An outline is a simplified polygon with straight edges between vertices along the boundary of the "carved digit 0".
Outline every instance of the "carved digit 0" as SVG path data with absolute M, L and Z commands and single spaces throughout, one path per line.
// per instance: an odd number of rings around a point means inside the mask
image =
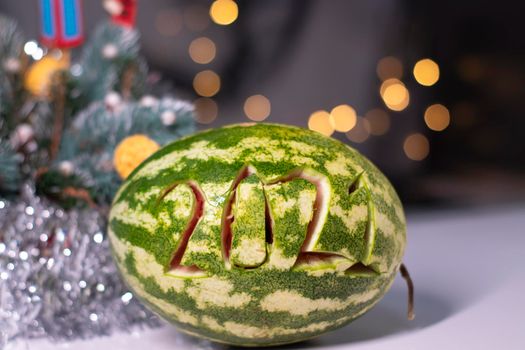
M 297 169 L 282 177 L 268 182 L 268 186 L 276 184 L 285 183 L 298 179 L 302 179 L 312 184 L 316 188 L 315 197 L 313 204 L 313 208 L 312 219 L 308 222 L 305 238 L 301 246 L 295 265 L 296 266 L 300 265 L 314 258 L 318 258 L 324 256 L 332 255 L 334 254 L 323 252 L 318 252 L 314 251 L 314 247 L 318 240 L 324 225 L 324 221 L 327 215 L 328 211 L 331 193 L 329 187 L 328 180 L 323 176 L 310 170 Z

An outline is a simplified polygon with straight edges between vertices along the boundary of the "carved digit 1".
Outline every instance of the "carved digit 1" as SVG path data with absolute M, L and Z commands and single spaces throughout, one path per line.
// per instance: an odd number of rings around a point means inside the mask
M 164 191 L 159 199 L 159 203 L 162 200 L 179 185 L 184 184 L 189 187 L 193 195 L 192 213 L 188 222 L 182 234 L 177 247 L 170 261 L 168 268 L 168 274 L 179 277 L 193 277 L 206 275 L 204 271 L 195 265 L 189 266 L 180 265 L 185 253 L 190 239 L 198 223 L 203 218 L 205 199 L 202 191 L 196 183 L 192 181 L 187 181 L 189 182 L 177 183 L 169 187 Z

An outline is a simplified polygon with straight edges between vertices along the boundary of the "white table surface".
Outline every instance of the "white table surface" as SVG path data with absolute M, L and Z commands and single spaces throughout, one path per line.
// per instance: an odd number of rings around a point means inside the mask
M 525 350 L 525 203 L 504 207 L 424 213 L 408 213 L 408 248 L 404 260 L 410 271 L 416 287 L 416 320 L 406 321 L 406 288 L 400 276 L 387 295 L 374 309 L 346 327 L 308 342 L 286 346 L 287 349 L 399 349 L 403 350 L 418 349 L 486 349 Z M 51 343 L 46 340 L 20 341 L 10 344 L 9 350 L 41 350 L 71 348 L 77 350 L 107 349 L 146 350 L 227 349 L 228 347 L 194 339 L 179 333 L 171 326 L 153 330 L 144 330 L 70 343 Z

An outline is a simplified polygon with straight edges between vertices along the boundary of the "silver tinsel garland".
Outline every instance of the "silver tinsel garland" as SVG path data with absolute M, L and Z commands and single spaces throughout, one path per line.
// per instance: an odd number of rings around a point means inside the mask
M 21 196 L 15 201 L 11 202 L 0 199 L 0 350 L 9 341 L 17 337 L 30 338 L 46 336 L 56 339 L 66 340 L 111 334 L 116 329 L 128 330 L 136 326 L 146 326 L 155 327 L 161 325 L 159 318 L 143 307 L 123 283 L 112 259 L 105 232 L 106 218 L 94 209 L 74 209 L 65 211 L 44 198 L 36 196 L 31 185 L 24 185 Z

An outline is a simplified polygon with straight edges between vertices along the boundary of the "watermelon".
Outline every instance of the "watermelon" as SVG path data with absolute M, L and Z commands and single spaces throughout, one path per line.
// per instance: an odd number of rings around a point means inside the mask
M 115 196 L 110 214 L 108 232 L 114 256 L 124 279 L 137 297 L 152 309 L 186 333 L 219 342 L 244 346 L 265 346 L 297 342 L 343 326 L 366 312 L 377 303 L 388 290 L 400 266 L 406 242 L 404 213 L 398 196 L 386 177 L 368 160 L 351 147 L 315 132 L 295 127 L 273 124 L 241 124 L 205 131 L 174 142 L 156 152 L 133 171 Z

